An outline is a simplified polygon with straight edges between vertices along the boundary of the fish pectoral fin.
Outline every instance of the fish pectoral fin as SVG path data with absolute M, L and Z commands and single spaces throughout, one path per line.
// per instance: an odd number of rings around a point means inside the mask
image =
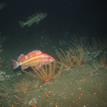
M 29 67 L 27 66 L 21 66 L 21 70 L 23 71 L 27 69 Z
M 35 68 L 37 71 L 43 66 L 41 64 L 39 64 L 31 67 Z

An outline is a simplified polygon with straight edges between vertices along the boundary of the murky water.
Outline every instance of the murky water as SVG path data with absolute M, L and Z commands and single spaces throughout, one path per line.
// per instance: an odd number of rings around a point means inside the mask
M 43 83 L 43 82 L 39 77 L 39 75 L 37 75 L 31 72 L 22 72 L 19 70 L 14 72 L 12 68 L 12 64 L 11 60 L 13 59 L 17 59 L 18 56 L 22 53 L 26 54 L 27 53 L 33 50 L 38 49 L 39 49 L 57 58 L 57 52 L 59 48 L 63 49 L 63 53 L 64 51 L 66 57 L 66 52 L 67 50 L 72 48 L 71 41 L 72 40 L 66 41 L 69 39 L 64 39 L 64 41 L 61 39 L 51 38 L 47 36 L 38 36 L 38 40 L 35 36 L 29 37 L 24 36 L 22 39 L 17 37 L 12 40 L 9 38 L 6 42 L 8 43 L 4 45 L 4 50 L 1 54 L 3 62 L 1 62 L 0 79 L 0 106 L 3 107 L 56 107 L 106 107 L 107 105 L 107 90 L 107 78 L 107 64 L 106 62 L 102 62 L 98 59 L 104 59 L 106 60 L 104 53 L 106 54 L 106 50 L 104 50 L 104 52 L 100 48 L 101 54 L 100 53 L 98 49 L 96 50 L 90 50 L 90 51 L 87 49 L 83 55 L 77 54 L 77 55 L 72 61 L 64 62 L 64 60 L 60 63 L 68 64 L 68 67 L 68 68 L 61 68 L 61 72 L 60 75 L 56 76 L 56 78 L 52 80 L 47 83 Z M 80 61 L 81 58 L 85 61 L 81 66 Z M 47 76 L 43 72 L 42 74 L 42 78 Z M 78 48 L 74 47 L 74 51 Z M 74 67 L 69 68 L 69 66 L 73 65 L 72 66 Z M 75 62 L 74 65 L 70 63 Z M 53 73 L 53 69 L 49 69 L 52 71 Z M 71 54 L 73 53 L 70 50 Z M 68 58 L 68 55 L 67 57 L 64 58 Z M 56 40 L 58 41 L 53 41 Z

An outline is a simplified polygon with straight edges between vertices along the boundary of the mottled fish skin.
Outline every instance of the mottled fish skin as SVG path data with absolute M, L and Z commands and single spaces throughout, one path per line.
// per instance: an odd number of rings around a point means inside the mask
M 28 65 L 33 65 L 33 63 L 37 63 L 42 62 L 50 59 L 47 59 L 51 57 L 45 54 L 42 54 L 40 55 L 33 57 L 30 58 L 26 57 L 25 61 L 21 62 L 20 61 L 20 65 L 25 65 L 23 64 Z M 53 59 L 53 58 L 52 57 L 52 59 Z
M 39 67 L 43 65 L 48 64 L 55 61 L 55 59 L 51 56 L 46 53 L 44 53 L 40 51 L 33 51 L 29 52 L 29 53 L 25 55 L 21 54 L 18 58 L 18 61 L 16 61 L 16 65 L 17 64 L 15 68 L 20 66 L 22 70 L 24 70 L 30 67 Z
M 52 58 L 49 59 L 47 56 L 36 56 L 38 57 L 34 57 L 30 59 L 25 61 L 26 62 L 20 63 L 20 66 L 24 69 L 26 69 L 30 67 L 40 67 L 38 66 L 48 64 L 54 61 L 54 59 Z
M 31 51 L 31 52 L 27 54 L 28 58 L 34 57 L 35 55 L 39 55 L 43 53 L 39 50 L 33 50 L 35 51 Z

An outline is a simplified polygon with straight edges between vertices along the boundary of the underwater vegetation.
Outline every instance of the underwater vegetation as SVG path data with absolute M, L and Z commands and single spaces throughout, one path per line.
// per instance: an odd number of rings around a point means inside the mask
M 57 49 L 54 53 L 55 61 L 47 65 L 42 66 L 40 69 L 35 68 L 37 67 L 32 66 L 31 69 L 32 72 L 20 72 L 20 70 L 17 72 L 13 72 L 13 69 L 8 66 L 8 68 L 4 62 L 4 68 L 0 69 L 1 74 L 0 75 L 2 75 L 6 78 L 4 80 L 0 81 L 0 107 L 107 107 L 107 83 L 107 50 L 101 49 L 90 48 L 80 46 L 76 44 L 75 42 L 76 46 L 72 45 L 69 45 L 69 47 L 63 49 L 61 48 Z M 8 75 L 7 77 L 5 76 Z

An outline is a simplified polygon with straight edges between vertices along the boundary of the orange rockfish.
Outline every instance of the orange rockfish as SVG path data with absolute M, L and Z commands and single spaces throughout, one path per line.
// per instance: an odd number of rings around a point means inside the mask
M 50 63 L 55 61 L 55 59 L 51 56 L 46 53 L 43 52 L 39 50 L 35 50 L 35 51 L 30 52 L 27 54 L 26 55 L 22 54 L 18 57 L 17 61 L 14 60 L 13 63 L 13 69 L 18 69 L 16 68 L 21 67 L 21 70 L 25 70 L 30 67 L 34 67 L 38 68 L 42 67 L 42 66 Z

